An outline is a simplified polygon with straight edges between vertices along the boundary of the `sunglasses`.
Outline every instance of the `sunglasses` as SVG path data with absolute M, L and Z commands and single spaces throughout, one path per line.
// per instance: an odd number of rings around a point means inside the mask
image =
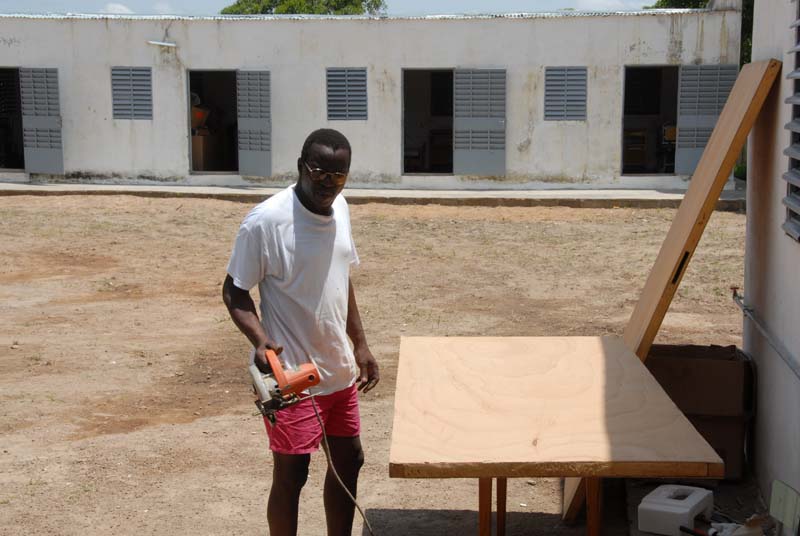
M 348 173 L 326 171 L 319 168 L 311 168 L 307 162 L 304 163 L 313 182 L 321 182 L 328 178 L 338 187 L 343 186 L 348 178 Z

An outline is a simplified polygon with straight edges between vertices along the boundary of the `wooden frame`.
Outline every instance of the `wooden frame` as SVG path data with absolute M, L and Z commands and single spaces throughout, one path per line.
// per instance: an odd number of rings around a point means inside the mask
M 693 176 L 689 187 L 679 208 L 623 335 L 624 343 L 644 362 L 647 355 L 722 191 L 760 111 L 782 67 L 781 61 L 769 60 L 745 65 L 739 75 Z M 585 484 L 567 479 L 565 487 L 563 518 L 568 521 L 575 520 L 585 497 Z

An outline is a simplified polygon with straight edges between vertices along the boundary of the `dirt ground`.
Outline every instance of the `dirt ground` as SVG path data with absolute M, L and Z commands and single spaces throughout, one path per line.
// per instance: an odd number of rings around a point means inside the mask
M 0 203 L 0 534 L 137 535 L 159 534 L 246 535 L 266 534 L 266 502 L 271 470 L 263 424 L 254 414 L 245 364 L 248 344 L 229 320 L 219 294 L 233 238 L 250 205 L 216 200 L 161 199 L 120 196 L 4 197 Z M 621 334 L 675 211 L 670 210 L 400 206 L 373 204 L 352 207 L 354 234 L 363 264 L 352 274 L 368 339 L 382 369 L 382 383 L 361 401 L 366 460 L 358 494 L 379 536 L 472 534 L 476 528 L 477 486 L 473 480 L 389 480 L 388 457 L 399 340 L 404 335 L 576 335 Z M 659 342 L 740 344 L 741 316 L 729 297 L 728 287 L 743 282 L 744 215 L 715 213 L 659 335 Z M 519 480 L 509 481 L 510 535 L 583 535 L 583 528 L 560 525 L 560 483 L 556 480 Z M 301 506 L 301 535 L 324 535 L 321 487 L 325 457 L 316 454 Z M 353 534 L 363 534 L 359 519 Z

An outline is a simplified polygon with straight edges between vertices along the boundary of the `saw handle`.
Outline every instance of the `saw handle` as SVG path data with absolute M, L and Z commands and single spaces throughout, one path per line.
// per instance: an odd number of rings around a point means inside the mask
M 279 389 L 283 390 L 288 387 L 289 383 L 287 380 L 285 373 L 279 361 L 276 352 L 268 348 L 265 351 L 265 357 L 271 369 Z
M 299 396 L 303 391 L 320 383 L 319 371 L 314 363 L 302 364 L 287 371 L 282 366 L 277 356 L 276 352 L 270 349 L 265 349 L 265 357 L 272 371 L 271 376 L 279 393 L 269 394 L 272 398 L 277 394 L 286 401 L 294 396 Z

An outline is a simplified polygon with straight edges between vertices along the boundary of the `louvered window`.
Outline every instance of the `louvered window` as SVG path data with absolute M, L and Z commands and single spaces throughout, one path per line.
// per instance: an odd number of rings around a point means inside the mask
M 111 71 L 113 114 L 113 119 L 146 120 L 152 120 L 153 113 L 152 96 L 152 72 L 150 67 L 112 67 Z
M 459 175 L 488 176 L 504 176 L 506 172 L 506 69 L 455 69 L 454 74 L 454 174 Z
M 329 120 L 367 120 L 367 68 L 327 68 L 327 108 Z
M 785 127 L 790 133 L 790 145 L 784 152 L 789 158 L 789 168 L 783 177 L 787 182 L 787 196 L 782 200 L 787 210 L 787 216 L 783 228 L 790 236 L 796 240 L 800 241 L 800 12 L 797 19 L 792 25 L 793 32 L 795 37 L 795 45 L 789 52 L 794 55 L 794 67 L 787 77 L 792 80 L 793 94 L 785 102 L 791 106 L 791 120 Z
M 704 149 L 713 131 L 713 128 L 683 128 L 677 140 L 677 147 L 680 149 Z
M 738 75 L 738 65 L 684 65 L 680 67 L 678 98 L 677 137 L 675 160 L 675 174 L 690 176 L 694 173 Z
M 738 65 L 686 65 L 681 67 L 680 80 L 680 92 L 679 111 L 680 115 L 695 116 L 716 116 L 720 115 L 738 75 Z
M 60 110 L 57 69 L 48 68 L 44 69 L 20 69 L 21 104 L 23 117 L 23 142 L 25 147 L 32 149 L 61 149 L 62 143 L 60 124 Z M 28 125 L 37 122 L 32 120 L 27 125 L 24 120 L 26 116 L 32 118 L 54 118 L 55 120 L 45 125 L 41 123 L 34 127 Z
M 568 120 L 585 121 L 587 110 L 587 67 L 545 67 L 545 120 L 560 121 Z
M 23 116 L 40 117 L 59 117 L 60 111 L 57 69 L 49 68 L 37 68 L 33 69 L 20 69 L 21 104 Z
M 679 126 L 677 140 L 677 149 L 704 149 L 710 136 L 717 118 L 721 113 L 738 75 L 738 65 L 687 65 L 681 67 L 680 77 L 679 118 Z M 695 167 L 696 161 L 691 167 Z
M 269 177 L 272 169 L 271 152 L 271 76 L 269 71 L 251 71 L 241 70 L 236 73 L 237 85 L 237 119 L 238 141 L 238 161 L 240 174 L 246 176 Z

